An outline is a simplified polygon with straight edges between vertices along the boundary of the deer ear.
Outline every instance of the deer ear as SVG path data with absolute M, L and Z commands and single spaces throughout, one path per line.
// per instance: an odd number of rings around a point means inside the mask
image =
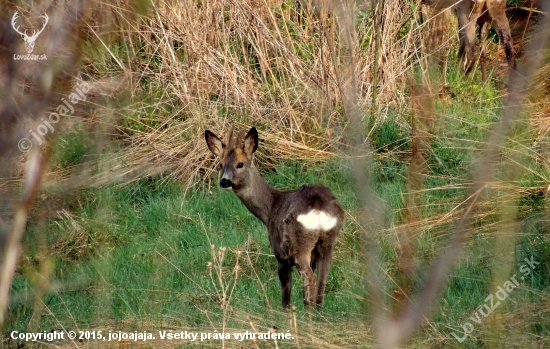
M 223 149 L 225 146 L 221 140 L 214 134 L 211 131 L 207 130 L 205 132 L 205 139 L 208 147 L 211 152 L 220 158 L 222 157 Z
M 251 157 L 253 153 L 257 150 L 258 146 L 258 135 L 257 130 L 253 127 L 252 127 L 247 134 L 244 140 L 243 150 L 248 157 Z

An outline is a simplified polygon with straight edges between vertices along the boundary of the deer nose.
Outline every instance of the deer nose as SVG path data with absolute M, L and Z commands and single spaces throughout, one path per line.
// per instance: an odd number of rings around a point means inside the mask
M 222 178 L 220 182 L 220 186 L 223 188 L 232 188 L 234 186 L 230 179 L 224 178 Z

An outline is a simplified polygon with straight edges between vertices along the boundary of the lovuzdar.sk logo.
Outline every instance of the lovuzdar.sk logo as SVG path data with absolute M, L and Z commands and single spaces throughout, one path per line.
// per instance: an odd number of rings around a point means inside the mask
M 20 26 L 18 26 L 16 22 L 19 17 L 18 10 L 13 15 L 11 23 L 13 28 L 17 33 L 21 35 L 22 39 L 24 40 L 25 46 L 27 53 L 26 55 L 20 55 L 14 54 L 14 60 L 46 60 L 47 58 L 45 54 L 37 55 L 32 53 L 34 49 L 35 43 L 38 37 L 43 31 L 48 23 L 49 19 L 48 15 L 41 16 L 43 19 L 43 24 L 41 29 L 39 30 L 34 29 L 31 36 L 27 34 L 27 28 L 23 31 L 20 30 Z

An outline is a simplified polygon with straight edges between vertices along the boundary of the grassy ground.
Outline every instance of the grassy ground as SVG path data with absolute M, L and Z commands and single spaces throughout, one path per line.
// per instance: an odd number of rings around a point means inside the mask
M 371 183 L 379 202 L 384 219 L 375 232 L 361 224 L 361 199 L 353 183 L 351 146 L 344 135 L 349 131 L 338 79 L 348 51 L 344 44 L 333 46 L 339 35 L 331 15 L 287 3 L 217 7 L 213 5 L 154 3 L 149 17 L 127 22 L 110 35 L 109 52 L 91 38 L 84 48 L 83 72 L 96 81 L 130 74 L 127 93 L 91 111 L 89 117 L 69 123 L 57 141 L 48 178 L 38 195 L 24 239 L 24 249 L 13 285 L 8 319 L 4 327 L 4 346 L 115 347 L 197 347 L 364 348 L 375 347 L 375 307 L 380 306 L 395 314 L 406 299 L 419 292 L 431 265 L 449 240 L 451 227 L 467 208 L 463 206 L 475 163 L 504 102 L 505 78 L 495 70 L 490 82 L 483 86 L 477 73 L 467 78 L 460 74 L 455 57 L 451 54 L 445 82 L 434 83 L 429 93 L 434 104 L 428 132 L 422 133 L 422 113 L 413 107 L 413 76 L 422 87 L 430 84 L 424 60 L 410 62 L 426 53 L 419 41 L 425 26 L 415 27 L 416 10 L 390 0 L 383 14 L 387 21 L 379 54 L 386 60 L 379 70 L 377 95 L 372 93 L 372 66 L 376 66 L 369 13 L 364 7 L 357 10 L 357 64 L 364 69 L 357 72 L 364 109 L 364 132 L 371 150 Z M 526 113 L 508 137 L 494 179 L 481 199 L 464 241 L 464 250 L 430 316 L 406 346 L 413 348 L 495 347 L 542 348 L 550 346 L 550 242 L 548 214 L 548 137 L 534 121 L 544 97 L 526 103 Z M 346 210 L 346 222 L 336 243 L 334 261 L 328 278 L 326 303 L 322 309 L 304 309 L 301 299 L 301 280 L 295 271 L 292 298 L 295 311 L 283 313 L 275 257 L 271 254 L 266 229 L 231 193 L 218 188 L 214 163 L 200 134 L 206 128 L 222 133 L 230 119 L 245 127 L 257 125 L 261 141 L 257 162 L 265 179 L 278 189 L 292 189 L 307 183 L 321 183 L 331 188 Z M 157 339 L 144 342 L 87 340 L 34 344 L 8 339 L 9 333 L 63 330 L 103 332 L 151 332 Z M 382 279 L 383 304 L 372 304 L 366 258 L 368 240 L 380 246 L 377 267 Z M 278 333 L 290 333 L 293 339 L 244 341 L 213 338 L 200 341 L 200 334 L 266 332 L 275 328 Z M 158 331 L 199 333 L 199 340 L 162 341 Z M 404 232 L 411 237 L 413 268 L 406 273 L 402 264 Z M 448 92 L 434 99 L 440 85 Z M 484 318 L 485 305 L 496 310 Z M 457 52 L 451 41 L 445 48 Z M 499 288 L 508 288 L 505 300 Z
M 275 258 L 271 255 L 265 227 L 253 217 L 233 194 L 208 181 L 185 195 L 181 183 L 160 177 L 144 178 L 127 185 L 109 186 L 81 191 L 70 203 L 70 209 L 31 230 L 26 237 L 26 255 L 13 287 L 14 300 L 7 328 L 24 331 L 35 323 L 41 330 L 72 329 L 115 331 L 152 331 L 157 338 L 155 346 L 172 344 L 158 340 L 157 330 L 168 329 L 195 332 L 224 332 L 265 331 L 276 325 L 280 333 L 289 330 L 299 340 L 281 341 L 280 347 L 315 346 L 369 347 L 374 344 L 367 299 L 361 228 L 356 223 L 359 205 L 349 172 L 349 160 L 336 158 L 323 164 L 283 162 L 272 168 L 262 168 L 268 182 L 280 189 L 294 188 L 306 183 L 322 183 L 332 188 L 346 210 L 346 223 L 337 242 L 334 263 L 328 280 L 326 305 L 322 310 L 305 311 L 301 302 L 301 282 L 296 272 L 292 298 L 297 310 L 289 315 L 281 310 Z M 488 210 L 475 222 L 460 263 L 453 272 L 431 319 L 411 345 L 425 347 L 478 347 L 484 344 L 545 347 L 549 329 L 547 304 L 550 251 L 546 199 L 528 191 L 519 196 L 521 216 L 511 249 L 497 250 L 493 228 L 498 219 L 496 213 Z M 483 127 L 494 120 L 499 102 L 491 99 L 472 106 L 452 102 L 445 111 L 445 124 L 431 148 L 421 216 L 433 220 L 435 216 L 444 222 L 413 229 L 417 243 L 415 255 L 419 264 L 412 289 L 416 290 L 430 263 L 444 242 L 450 221 L 439 216 L 451 211 L 462 197 L 472 159 L 472 148 L 486 136 Z M 407 164 L 401 159 L 410 149 L 409 134 L 391 119 L 373 131 L 375 142 L 374 187 L 390 213 L 388 228 L 378 233 L 383 273 L 387 275 L 385 292 L 391 296 L 396 290 L 397 266 L 396 233 L 403 217 Z M 470 319 L 495 286 L 493 274 L 512 257 L 512 274 L 521 283 L 490 317 L 477 324 Z M 473 336 L 460 345 L 450 333 L 464 337 L 462 327 L 467 321 L 475 325 Z M 40 295 L 39 276 L 49 264 L 51 289 Z M 540 263 L 525 280 L 519 268 L 531 257 Z M 194 343 L 206 347 L 220 347 L 220 339 Z M 228 340 L 229 347 L 248 347 L 251 343 Z M 37 295 L 40 303 L 41 317 L 35 318 Z M 45 235 L 47 241 L 36 244 Z
M 276 262 L 270 251 L 265 227 L 251 215 L 232 193 L 221 190 L 218 186 L 196 190 L 185 197 L 181 185 L 174 182 L 165 183 L 152 177 L 121 188 L 104 188 L 83 193 L 73 216 L 61 217 L 50 224 L 49 258 L 55 265 L 52 278 L 59 282 L 59 292 L 44 295 L 44 306 L 49 310 L 41 320 L 40 328 L 102 328 L 108 325 L 114 328 L 130 330 L 133 324 L 139 328 L 185 328 L 191 330 L 220 330 L 224 324 L 232 331 L 252 331 L 247 319 L 252 316 L 260 330 L 275 326 L 284 331 L 289 329 L 288 316 L 280 307 L 280 289 L 276 273 Z M 317 316 L 327 322 L 336 321 L 335 326 L 347 330 L 342 323 L 362 321 L 364 304 L 363 269 L 359 254 L 359 236 L 352 222 L 348 222 L 340 237 L 327 291 L 330 299 Z M 355 199 L 352 188 L 347 184 L 345 170 L 334 163 L 307 169 L 296 165 L 282 165 L 266 177 L 280 189 L 298 186 L 307 182 L 320 182 L 330 184 L 344 206 L 352 211 Z M 23 331 L 28 325 L 34 308 L 26 305 L 31 300 L 29 278 L 21 274 L 14 283 L 16 298 L 21 300 L 12 309 L 18 314 L 7 327 Z M 304 315 L 300 281 L 296 281 L 292 296 L 300 321 Z M 36 241 L 36 235 L 28 234 L 28 242 Z M 39 256 L 39 251 L 28 251 L 29 255 Z M 32 265 L 26 265 L 32 275 Z

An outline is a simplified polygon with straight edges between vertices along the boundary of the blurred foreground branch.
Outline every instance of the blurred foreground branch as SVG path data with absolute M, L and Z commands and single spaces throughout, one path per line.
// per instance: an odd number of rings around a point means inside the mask
M 40 185 L 43 174 L 48 165 L 51 149 L 48 140 L 61 131 L 61 119 L 59 115 L 49 122 L 44 116 L 53 109 L 72 87 L 80 56 L 82 40 L 82 22 L 85 3 L 81 1 L 72 1 L 67 3 L 61 2 L 54 5 L 40 3 L 28 8 L 10 2 L 0 5 L 0 13 L 4 14 L 0 19 L 0 147 L 2 149 L 0 175 L 0 230 L 2 245 L 0 268 L 0 327 L 4 326 L 6 310 L 9 304 L 9 294 L 21 248 L 21 240 L 26 229 L 28 214 Z M 43 26 L 43 32 L 34 37 L 33 45 L 23 50 L 23 43 L 27 44 L 28 39 L 25 35 L 25 43 L 18 35 L 13 23 L 27 17 L 29 23 L 16 24 L 17 28 L 25 26 L 40 28 L 39 23 Z M 25 169 L 21 169 L 20 165 L 26 155 Z M 23 177 L 20 186 L 15 185 L 19 177 Z M 33 55 L 25 55 L 30 51 L 34 50 Z

